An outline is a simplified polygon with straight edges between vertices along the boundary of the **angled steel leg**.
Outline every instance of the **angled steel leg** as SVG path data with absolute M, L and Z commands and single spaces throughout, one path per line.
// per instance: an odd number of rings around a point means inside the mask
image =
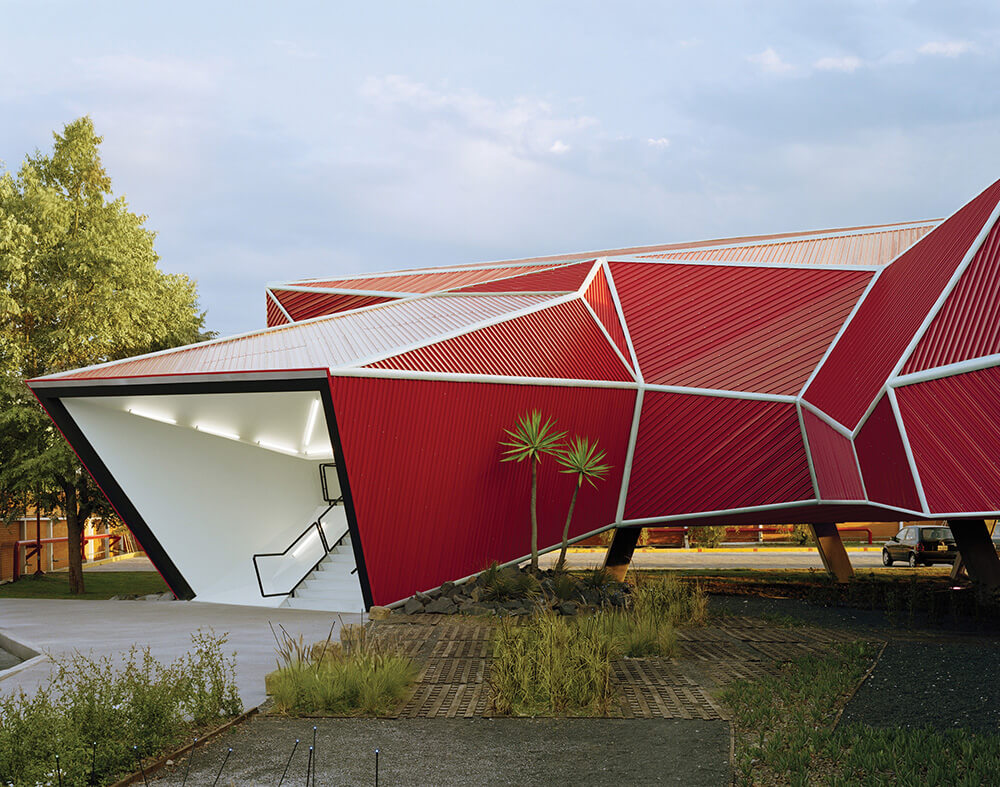
M 984 519 L 975 520 L 949 520 L 948 524 L 954 536 L 961 557 L 961 561 L 971 579 L 990 589 L 1000 587 L 1000 561 Z
M 827 572 L 836 578 L 839 583 L 846 583 L 852 578 L 854 572 L 839 532 L 835 523 L 827 522 L 823 523 L 811 523 L 811 527 L 820 557 Z
M 603 567 L 615 580 L 620 582 L 624 580 L 638 540 L 642 532 L 642 528 L 620 528 L 613 531 L 613 537 L 607 551 Z

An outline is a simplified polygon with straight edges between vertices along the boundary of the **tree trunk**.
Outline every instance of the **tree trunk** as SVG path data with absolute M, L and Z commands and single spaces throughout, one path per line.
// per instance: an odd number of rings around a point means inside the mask
M 562 536 L 562 543 L 559 557 L 556 566 L 556 570 L 561 570 L 564 568 L 568 546 L 568 534 L 578 492 L 581 484 L 579 482 L 573 492 Z
M 537 510 L 536 506 L 537 500 L 537 470 L 538 462 L 532 459 L 531 500 L 531 571 L 537 574 L 539 570 L 538 555 L 538 533 Z
M 82 536 L 86 518 L 89 514 L 88 510 L 81 511 L 76 487 L 71 483 L 63 483 L 64 499 L 64 510 L 67 526 L 68 571 L 69 577 L 70 592 L 74 594 L 84 594 L 84 581 L 82 571 Z

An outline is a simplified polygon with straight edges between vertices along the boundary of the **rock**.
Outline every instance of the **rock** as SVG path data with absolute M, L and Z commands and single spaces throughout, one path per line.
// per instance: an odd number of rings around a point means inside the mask
M 120 600 L 124 600 L 124 597 L 121 595 L 115 595 L 109 598 L 109 600 L 119 601 Z
M 483 593 L 482 588 L 477 585 L 472 587 L 468 594 L 471 599 L 478 602 L 482 599 Z
M 560 615 L 569 616 L 577 615 L 577 604 L 572 601 L 565 601 L 560 603 L 557 608 Z
M 461 593 L 455 592 L 451 597 L 457 605 L 461 606 L 463 604 L 472 602 L 474 600 L 469 596 L 465 595 Z
M 404 612 L 409 615 L 416 614 L 424 612 L 424 604 L 420 601 L 418 597 L 412 597 L 406 601 L 403 607 Z M 418 596 L 422 594 L 417 594 Z
M 449 595 L 456 586 L 454 582 L 448 581 L 441 585 L 440 589 L 439 589 L 442 595 Z
M 457 609 L 457 607 L 451 599 L 446 597 L 441 597 L 433 601 L 425 607 L 425 612 L 435 614 L 454 614 Z
M 439 598 L 443 596 L 441 588 L 436 588 L 427 592 L 426 595 L 429 599 L 434 600 Z
M 429 595 L 421 592 L 417 592 L 414 597 L 423 605 L 430 603 L 434 599 Z
M 385 606 L 373 605 L 368 611 L 369 620 L 386 620 L 391 614 L 390 608 Z
M 163 594 L 157 593 L 153 594 L 149 594 L 142 596 L 142 600 L 147 601 L 160 601 Z

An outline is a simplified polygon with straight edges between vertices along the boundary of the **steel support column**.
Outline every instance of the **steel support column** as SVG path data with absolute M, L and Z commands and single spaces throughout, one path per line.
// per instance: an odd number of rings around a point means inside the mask
M 853 569 L 846 551 L 838 529 L 836 523 L 826 522 L 810 524 L 818 551 L 826 571 L 837 579 L 838 583 L 847 583 L 853 576 Z
M 607 551 L 603 567 L 615 580 L 620 582 L 624 580 L 642 529 L 635 527 L 619 528 L 613 531 L 613 537 Z
M 961 558 L 961 562 L 971 579 L 990 589 L 1000 587 L 1000 559 L 993 544 L 988 527 L 984 519 L 975 520 L 949 520 L 948 524 L 954 536 Z

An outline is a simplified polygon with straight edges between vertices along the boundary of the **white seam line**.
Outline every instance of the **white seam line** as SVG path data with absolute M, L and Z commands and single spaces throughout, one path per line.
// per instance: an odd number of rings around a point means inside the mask
M 822 500 L 818 482 L 818 479 L 812 455 L 801 404 L 796 401 L 796 410 L 801 432 L 808 468 L 815 497 L 818 501 Z
M 266 291 L 268 295 L 281 312 L 287 319 L 289 323 L 295 323 L 295 320 L 291 316 L 271 289 L 269 287 Z M 267 326 L 271 328 L 275 326 Z
M 605 276 L 605 282 L 608 287 L 623 333 L 632 361 L 633 369 L 639 382 L 644 382 L 644 380 L 633 343 L 631 339 L 630 332 L 624 316 L 623 310 L 611 272 L 607 259 L 604 259 L 602 265 Z
M 924 513 L 930 513 L 920 476 L 897 401 L 894 390 L 889 388 L 886 392 L 901 439 L 903 443 L 904 450 L 918 497 Z
M 637 391 L 625 462 L 623 469 L 622 483 L 616 513 L 616 524 L 623 521 L 628 489 L 630 484 L 640 420 L 641 409 L 645 391 L 640 387 Z
M 612 350 L 619 359 L 627 373 L 632 377 L 634 381 L 638 382 L 636 375 L 630 367 L 629 363 L 615 344 L 601 321 L 585 298 L 581 296 L 580 301 L 590 314 L 599 329 L 606 339 Z

